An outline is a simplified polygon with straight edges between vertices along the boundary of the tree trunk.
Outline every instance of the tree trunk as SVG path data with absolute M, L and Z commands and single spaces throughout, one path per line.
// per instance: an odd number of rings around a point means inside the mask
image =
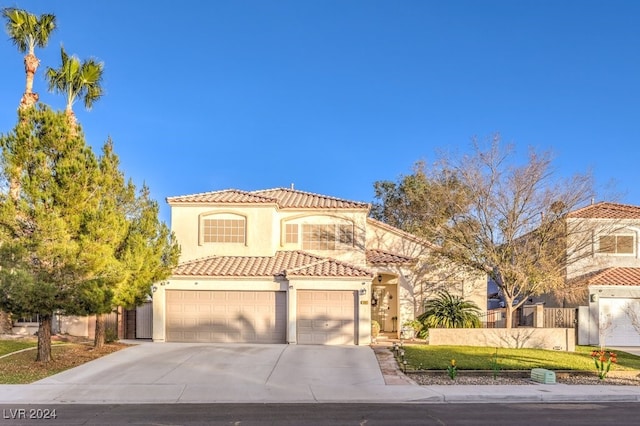
M 0 333 L 5 334 L 11 334 L 12 332 L 12 326 L 13 326 L 10 313 L 2 311 L 0 311 Z
M 510 329 L 512 328 L 513 314 L 513 308 L 509 306 L 505 306 L 505 328 Z
M 513 316 L 514 310 L 513 303 L 513 299 L 505 297 L 504 302 L 505 300 L 505 328 L 510 329 L 513 327 Z
M 68 106 L 66 110 L 65 109 L 65 114 L 67 118 L 69 127 L 69 133 L 71 137 L 76 137 L 78 133 L 78 125 L 77 120 L 75 114 L 72 109 Z
M 38 340 L 37 355 L 36 362 L 46 363 L 52 361 L 51 350 L 52 320 L 52 315 L 42 315 L 39 325 L 38 334 Z
M 20 103 L 19 108 L 23 109 L 27 109 L 32 107 L 38 102 L 39 98 L 38 94 L 33 92 L 33 84 L 35 73 L 37 69 L 40 62 L 35 55 L 31 54 L 27 54 L 24 58 L 24 62 L 26 75 L 26 81 L 25 92 L 22 97 Z
M 105 321 L 104 314 L 97 314 L 96 316 L 94 346 L 96 348 L 101 348 L 104 346 L 105 338 Z
M 26 77 L 26 81 L 25 94 L 30 94 L 32 93 L 34 77 L 40 62 L 38 58 L 33 54 L 30 53 L 24 56 L 24 61 Z

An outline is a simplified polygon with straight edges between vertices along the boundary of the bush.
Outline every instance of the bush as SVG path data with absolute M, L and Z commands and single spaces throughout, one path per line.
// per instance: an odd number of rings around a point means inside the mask
M 425 304 L 425 312 L 418 317 L 418 319 L 425 329 L 432 328 L 476 328 L 481 326 L 481 322 L 479 317 L 480 309 L 474 302 L 464 300 L 461 297 L 452 295 L 446 291 L 440 291 L 435 299 L 428 300 Z
M 112 343 L 117 341 L 118 339 L 117 330 L 112 328 L 106 328 L 105 331 L 105 343 Z

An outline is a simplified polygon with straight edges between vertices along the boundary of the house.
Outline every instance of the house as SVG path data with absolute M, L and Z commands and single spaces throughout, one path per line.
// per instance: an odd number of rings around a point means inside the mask
M 581 305 L 588 305 L 579 315 L 580 330 L 579 344 L 618 346 L 640 346 L 640 260 L 639 256 L 640 206 L 635 206 L 606 202 L 599 202 L 571 212 L 567 217 L 568 225 L 574 229 L 581 227 L 588 240 L 573 256 L 575 260 L 567 265 L 567 282 L 578 284 L 573 286 L 582 298 Z
M 153 341 L 158 342 L 228 342 L 365 345 L 371 343 L 371 321 L 376 319 L 384 331 L 399 336 L 401 324 L 421 313 L 424 301 L 443 288 L 486 307 L 486 277 L 469 273 L 456 265 L 428 260 L 432 247 L 428 242 L 368 217 L 370 204 L 285 188 L 250 191 L 232 189 L 167 198 L 171 211 L 172 230 L 181 246 L 181 258 L 171 277 L 153 285 Z

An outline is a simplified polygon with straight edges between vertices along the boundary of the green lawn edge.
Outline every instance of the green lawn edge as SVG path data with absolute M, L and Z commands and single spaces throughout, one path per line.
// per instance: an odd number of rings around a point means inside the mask
M 591 371 L 595 369 L 594 361 L 590 356 L 593 350 L 599 349 L 598 347 L 586 346 L 577 346 L 575 352 L 569 352 L 539 349 L 519 348 L 506 348 L 463 346 L 403 345 L 404 357 L 399 362 L 406 360 L 408 368 L 412 370 L 445 370 L 454 359 L 458 370 L 477 370 L 492 371 L 497 369 L 501 370 L 520 371 L 541 368 L 558 371 Z M 640 370 L 640 357 L 623 351 L 616 351 L 618 363 L 611 368 L 616 370 L 627 371 Z

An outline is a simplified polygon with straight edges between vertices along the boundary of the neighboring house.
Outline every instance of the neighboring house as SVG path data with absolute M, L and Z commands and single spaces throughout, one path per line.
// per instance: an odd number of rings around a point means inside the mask
M 462 268 L 446 263 L 437 265 L 428 260 L 431 246 L 428 242 L 368 217 L 371 205 L 285 188 L 249 192 L 231 189 L 169 198 L 172 228 L 181 246 L 181 261 L 170 278 L 153 286 L 153 340 L 157 342 L 228 342 L 368 345 L 371 341 L 371 319 L 378 321 L 383 330 L 398 335 L 402 324 L 421 313 L 424 301 L 443 288 L 474 301 L 481 307 L 486 307 L 486 277 L 465 273 Z
M 605 202 L 600 202 L 571 212 L 568 216 L 568 224 L 586 224 L 583 228 L 591 240 L 576 255 L 578 260 L 567 265 L 567 282 L 577 282 L 580 286 L 572 285 L 582 296 L 582 305 L 588 305 L 588 310 L 578 321 L 588 322 L 588 327 L 580 326 L 584 333 L 582 344 L 617 346 L 640 346 L 640 206 L 635 206 Z

